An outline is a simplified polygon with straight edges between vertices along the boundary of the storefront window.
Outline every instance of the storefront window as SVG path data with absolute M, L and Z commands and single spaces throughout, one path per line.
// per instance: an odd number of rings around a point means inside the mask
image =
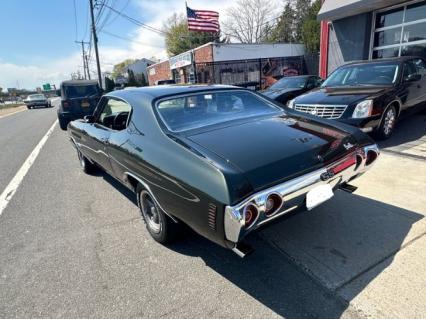
M 376 16 L 376 28 L 381 28 L 401 24 L 403 20 L 403 10 L 399 9 L 393 9 L 395 10 L 390 10 L 385 12 L 379 13 Z
M 372 49 L 372 59 L 395 57 L 409 55 L 417 55 L 426 56 L 426 1 L 418 1 L 385 11 L 380 11 L 375 14 L 375 26 Z

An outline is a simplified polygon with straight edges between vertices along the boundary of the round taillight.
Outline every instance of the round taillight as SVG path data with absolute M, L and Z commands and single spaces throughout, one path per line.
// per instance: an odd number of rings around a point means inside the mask
M 266 198 L 265 207 L 265 214 L 268 218 L 269 217 L 275 214 L 281 207 L 283 203 L 283 201 L 280 195 L 276 194 L 271 194 Z
M 244 214 L 245 226 L 246 228 L 250 228 L 254 223 L 256 220 L 258 216 L 258 210 L 256 206 L 252 204 L 248 204 L 244 209 Z
M 367 152 L 365 165 L 367 166 L 370 165 L 376 160 L 378 155 L 377 152 L 373 151 L 374 150 L 370 150 Z

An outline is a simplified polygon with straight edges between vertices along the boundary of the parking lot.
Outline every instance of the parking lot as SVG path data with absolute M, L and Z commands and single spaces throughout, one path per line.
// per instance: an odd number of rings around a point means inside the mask
M 292 318 L 424 318 L 426 313 L 426 195 L 426 115 L 418 114 L 401 121 L 393 138 L 380 144 L 382 152 L 380 159 L 371 170 L 353 183 L 358 189 L 353 195 L 339 190 L 332 199 L 314 210 L 288 217 L 250 236 L 249 241 L 256 250 L 244 260 L 190 231 L 182 240 L 167 247 L 159 245 L 151 239 L 140 217 L 133 194 L 103 172 L 90 176 L 81 172 L 75 152 L 65 133 L 56 127 L 0 217 L 0 317 L 48 317 L 81 318 L 98 317 L 248 318 L 287 317 Z M 0 144 L 3 148 L 0 164 L 0 187 L 3 191 L 35 146 L 56 120 L 56 108 L 24 111 L 0 119 Z

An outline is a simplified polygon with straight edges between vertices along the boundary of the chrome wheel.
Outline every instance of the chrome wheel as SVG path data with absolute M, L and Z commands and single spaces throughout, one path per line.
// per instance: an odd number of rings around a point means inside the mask
M 396 117 L 395 112 L 393 108 L 390 108 L 386 113 L 384 120 L 383 130 L 386 135 L 390 135 L 394 127 Z
M 156 233 L 160 233 L 162 229 L 162 225 L 159 213 L 157 207 L 154 202 L 153 198 L 150 195 L 146 190 L 142 190 L 140 194 L 140 204 L 143 216 L 148 226 L 151 230 L 152 232 Z

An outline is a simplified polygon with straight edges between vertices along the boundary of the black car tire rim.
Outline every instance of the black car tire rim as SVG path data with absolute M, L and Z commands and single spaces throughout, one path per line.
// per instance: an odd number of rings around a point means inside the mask
M 395 117 L 395 112 L 393 108 L 390 108 L 386 113 L 384 119 L 383 132 L 384 130 L 385 135 L 390 135 L 394 127 L 396 116 Z
M 152 197 L 151 196 L 147 191 L 143 190 L 140 194 L 140 204 L 142 212 L 142 213 L 147 224 L 151 231 L 157 234 L 161 232 L 162 228 L 162 225 L 159 212 Z

